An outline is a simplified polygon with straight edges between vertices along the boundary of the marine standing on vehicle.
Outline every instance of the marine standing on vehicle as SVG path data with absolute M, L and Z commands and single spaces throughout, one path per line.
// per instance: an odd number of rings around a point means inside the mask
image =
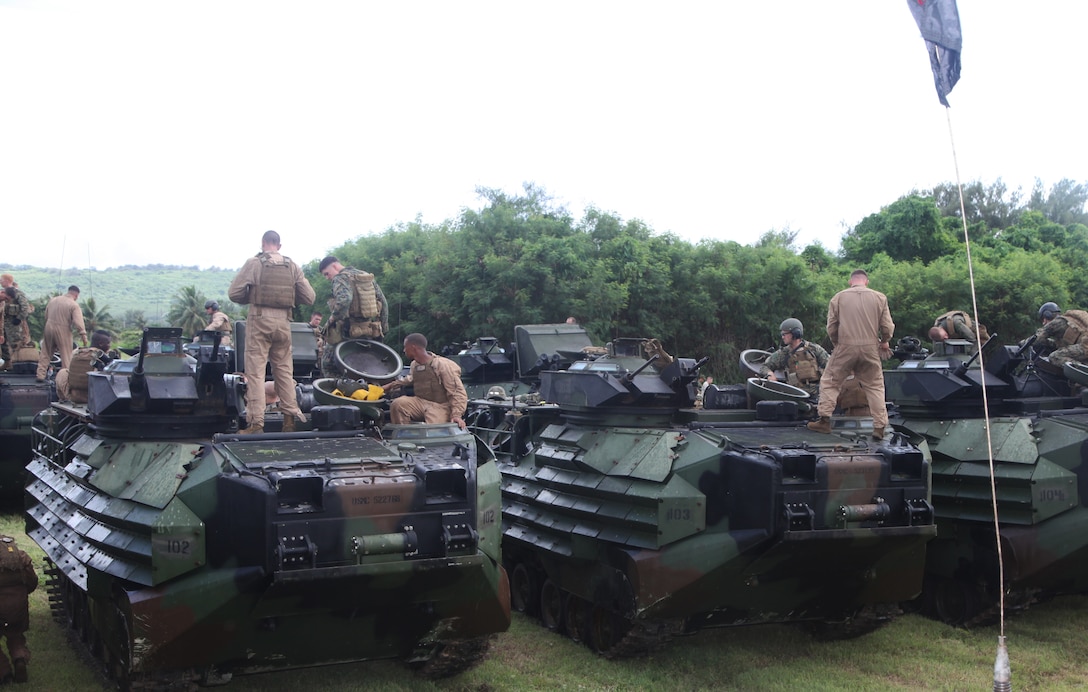
M 292 359 L 292 342 L 290 324 L 293 309 L 298 304 L 312 305 L 316 296 L 300 267 L 289 258 L 280 254 L 280 235 L 274 231 L 267 231 L 262 238 L 262 251 L 247 261 L 232 282 L 228 292 L 230 300 L 241 305 L 251 305 L 246 320 L 245 347 L 246 407 L 247 427 L 239 432 L 243 434 L 263 433 L 265 401 L 264 377 L 266 365 L 270 362 L 276 392 L 280 400 L 280 409 L 283 413 L 283 432 L 295 432 L 297 419 L 304 419 L 296 398 Z
M 331 282 L 332 298 L 329 303 L 331 313 L 325 329 L 325 341 L 328 347 L 323 350 L 320 367 L 326 377 L 341 375 L 342 371 L 335 360 L 335 344 L 350 339 L 367 339 L 382 342 L 389 329 L 388 312 L 388 302 L 372 274 L 352 267 L 346 267 L 333 255 L 324 258 L 319 265 L 319 272 Z
M 62 368 L 69 368 L 73 350 L 72 329 L 76 329 L 80 336 L 82 345 L 87 346 L 87 335 L 83 315 L 77 302 L 80 292 L 79 286 L 71 285 L 64 294 L 53 297 L 47 304 L 41 349 L 36 376 L 37 381 L 44 382 L 54 351 L 59 354 Z
M 15 303 L 18 307 L 18 311 L 21 315 L 22 325 L 22 337 L 18 340 L 21 345 L 25 345 L 31 342 L 31 337 L 29 327 L 28 315 L 34 312 L 34 307 L 15 281 L 13 276 L 9 273 L 0 274 L 0 287 L 6 291 L 10 288 L 14 293 Z M 8 358 L 6 353 L 2 356 L 7 362 Z M 5 325 L 7 321 L 7 316 L 5 312 Z
M 839 292 L 830 300 L 827 321 L 827 332 L 834 348 L 827 369 L 820 381 L 818 419 L 808 424 L 809 429 L 825 434 L 831 432 L 831 417 L 845 380 L 853 373 L 865 392 L 870 413 L 873 418 L 873 439 L 882 440 L 888 423 L 883 372 L 881 361 L 891 357 L 890 341 L 895 326 L 892 320 L 885 295 L 868 288 L 868 274 L 861 269 L 853 271 L 849 280 L 849 288 Z
M 780 324 L 780 333 L 784 345 L 765 360 L 760 369 L 761 376 L 772 381 L 778 381 L 774 370 L 785 370 L 787 378 L 787 383 L 808 392 L 814 400 L 819 396 L 820 379 L 827 366 L 830 356 L 822 346 L 803 340 L 803 323 L 795 318 L 788 318 Z
M 9 286 L 0 290 L 0 303 L 3 307 L 3 331 L 0 335 L 0 342 L 2 349 L 0 356 L 3 360 L 3 364 L 0 370 L 10 370 L 16 351 L 24 345 L 25 321 L 29 312 L 27 308 L 25 296 L 22 296 L 22 305 L 19 300 L 20 293 L 13 287 Z

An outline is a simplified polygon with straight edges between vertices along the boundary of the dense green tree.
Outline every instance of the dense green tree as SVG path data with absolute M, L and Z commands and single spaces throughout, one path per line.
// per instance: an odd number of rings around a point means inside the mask
M 869 268 L 871 287 L 886 293 L 896 326 L 896 337 L 915 336 L 925 340 L 935 317 L 949 309 L 958 309 L 973 313 L 976 300 L 979 321 L 986 325 L 990 332 L 1011 343 L 1030 335 L 1036 328 L 1037 307 L 1048 300 L 1054 300 L 1064 307 L 1069 297 L 1064 278 L 1066 272 L 1054 258 L 1017 250 L 1001 258 L 1000 264 L 992 263 L 982 254 L 973 257 L 972 272 L 968 271 L 965 255 L 961 252 L 926 265 L 920 262 L 896 262 L 884 255 L 878 256 Z M 974 293 L 971 286 L 972 273 L 974 277 Z
M 1028 209 L 1040 212 L 1049 220 L 1055 223 L 1063 225 L 1078 224 L 1088 225 L 1088 213 L 1085 209 L 1088 198 L 1088 184 L 1079 184 L 1069 179 L 1063 179 L 1053 185 L 1048 193 L 1044 194 L 1042 180 L 1036 179 L 1028 204 Z
M 798 252 L 792 230 L 768 231 L 752 246 L 714 240 L 691 244 L 592 207 L 577 221 L 539 188 L 528 184 L 519 195 L 481 188 L 482 207 L 434 226 L 418 220 L 353 240 L 332 251 L 345 263 L 375 273 L 389 301 L 393 343 L 412 331 L 424 332 L 436 348 L 486 335 L 509 341 L 517 324 L 561 321 L 573 314 L 598 344 L 619 336 L 654 336 L 676 355 L 711 358 L 704 371 L 728 382 L 744 378 L 737 361 L 742 349 L 776 347 L 778 323 L 788 316 L 803 320 L 807 337 L 827 345 L 825 329 L 827 301 L 846 285 L 850 271 L 859 266 L 869 269 L 873 287 L 888 294 L 899 335 L 924 336 L 936 315 L 950 308 L 974 309 L 958 207 L 946 217 L 934 200 L 914 195 L 897 200 L 847 233 L 840 258 L 816 243 Z M 966 189 L 979 314 L 991 330 L 1019 338 L 1033 330 L 1038 303 L 1052 299 L 1074 307 L 1078 300 L 1078 266 L 1088 254 L 1088 233 L 1083 226 L 1052 223 L 1042 212 L 1020 208 L 1018 193 L 1009 194 L 1000 181 L 990 188 L 976 182 Z M 317 310 L 329 298 L 329 284 L 316 273 L 317 259 L 305 269 L 318 293 Z M 935 194 L 947 202 L 952 188 L 944 185 Z
M 942 217 L 959 219 L 963 218 L 961 211 L 966 211 L 967 224 L 976 228 L 984 228 L 988 232 L 1008 228 L 1016 223 L 1022 210 L 1021 204 L 1022 194 L 1019 189 L 1011 192 L 1000 178 L 992 184 L 988 186 L 977 180 L 963 186 L 963 204 L 961 209 L 960 189 L 953 183 L 943 183 L 935 186 L 932 190 L 912 193 L 920 197 L 932 197 Z
M 815 272 L 822 272 L 827 270 L 835 263 L 835 256 L 825 248 L 818 240 L 817 242 L 806 246 L 801 253 L 801 256 L 809 270 Z
M 135 329 L 141 332 L 147 325 L 147 319 L 143 310 L 126 310 L 122 318 L 122 329 Z
M 909 195 L 898 200 L 875 214 L 870 214 L 842 237 L 842 257 L 847 261 L 864 264 L 872 260 L 875 255 L 882 253 L 897 261 L 920 261 L 927 263 L 952 251 L 956 246 L 953 235 L 946 229 L 932 199 Z
M 170 308 L 166 318 L 169 326 L 180 327 L 184 336 L 192 336 L 203 330 L 207 323 L 206 314 L 204 310 L 205 296 L 193 286 L 185 286 L 180 289 L 171 301 Z

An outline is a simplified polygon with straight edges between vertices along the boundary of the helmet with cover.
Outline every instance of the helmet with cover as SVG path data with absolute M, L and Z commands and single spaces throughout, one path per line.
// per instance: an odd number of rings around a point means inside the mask
M 796 339 L 801 339 L 803 336 L 803 325 L 801 321 L 795 318 L 788 318 L 780 324 L 780 331 L 783 335 L 787 333 L 791 334 Z

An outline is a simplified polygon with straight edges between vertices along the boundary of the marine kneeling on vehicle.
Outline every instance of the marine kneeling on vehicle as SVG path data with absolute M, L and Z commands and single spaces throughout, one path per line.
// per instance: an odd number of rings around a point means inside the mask
M 405 354 L 411 359 L 410 374 L 405 378 L 386 385 L 385 392 L 395 392 L 408 383 L 414 386 L 414 396 L 399 396 L 392 400 L 390 407 L 390 421 L 394 424 L 405 424 L 415 421 L 437 424 L 451 422 L 464 429 L 466 424 L 463 418 L 468 402 L 467 392 L 461 378 L 461 367 L 451 360 L 428 351 L 426 337 L 418 332 L 405 337 L 403 348 Z

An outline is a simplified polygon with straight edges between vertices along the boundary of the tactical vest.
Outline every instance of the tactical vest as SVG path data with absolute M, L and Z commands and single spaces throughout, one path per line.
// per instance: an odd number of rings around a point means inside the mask
M 412 383 L 414 388 L 415 396 L 441 404 L 448 404 L 447 394 L 442 384 L 441 377 L 434 367 L 440 356 L 435 356 L 428 364 L 420 369 L 418 363 L 412 369 Z
M 352 268 L 342 270 L 348 273 L 352 287 L 352 299 L 349 309 L 349 338 L 380 338 L 384 336 L 381 326 L 380 317 L 380 307 L 378 303 L 375 287 L 373 274 Z
M 24 584 L 24 573 L 26 562 L 23 557 L 23 551 L 19 548 L 13 538 L 5 535 L 0 537 L 0 586 L 15 586 Z
M 291 309 L 295 308 L 295 283 L 294 266 L 289 258 L 283 256 L 284 264 L 276 264 L 271 261 L 271 256 L 267 253 L 261 253 L 258 257 L 261 263 L 261 267 L 257 283 L 253 288 L 253 293 L 251 301 L 254 306 L 276 308 Z
M 19 316 L 21 311 L 19 305 L 10 301 L 7 301 L 4 308 L 4 314 L 7 318 Z
M 948 328 L 952 326 L 953 318 L 957 315 L 962 316 L 968 329 L 973 329 L 973 323 L 970 315 L 962 311 L 953 310 L 945 313 L 938 317 L 934 322 L 934 326 L 944 328 L 952 336 L 953 330 Z
M 821 371 L 816 357 L 806 343 L 803 347 L 791 352 L 787 364 L 787 375 L 788 383 L 792 385 L 803 384 L 809 384 L 820 379 Z
M 1088 342 L 1088 312 L 1081 310 L 1069 310 L 1062 314 L 1067 323 L 1067 327 L 1058 341 L 1058 347 L 1060 348 L 1080 343 Z
M 104 354 L 100 349 L 93 347 L 83 347 L 76 350 L 72 357 L 69 367 L 69 396 L 74 403 L 88 403 L 88 375 L 95 367 Z

